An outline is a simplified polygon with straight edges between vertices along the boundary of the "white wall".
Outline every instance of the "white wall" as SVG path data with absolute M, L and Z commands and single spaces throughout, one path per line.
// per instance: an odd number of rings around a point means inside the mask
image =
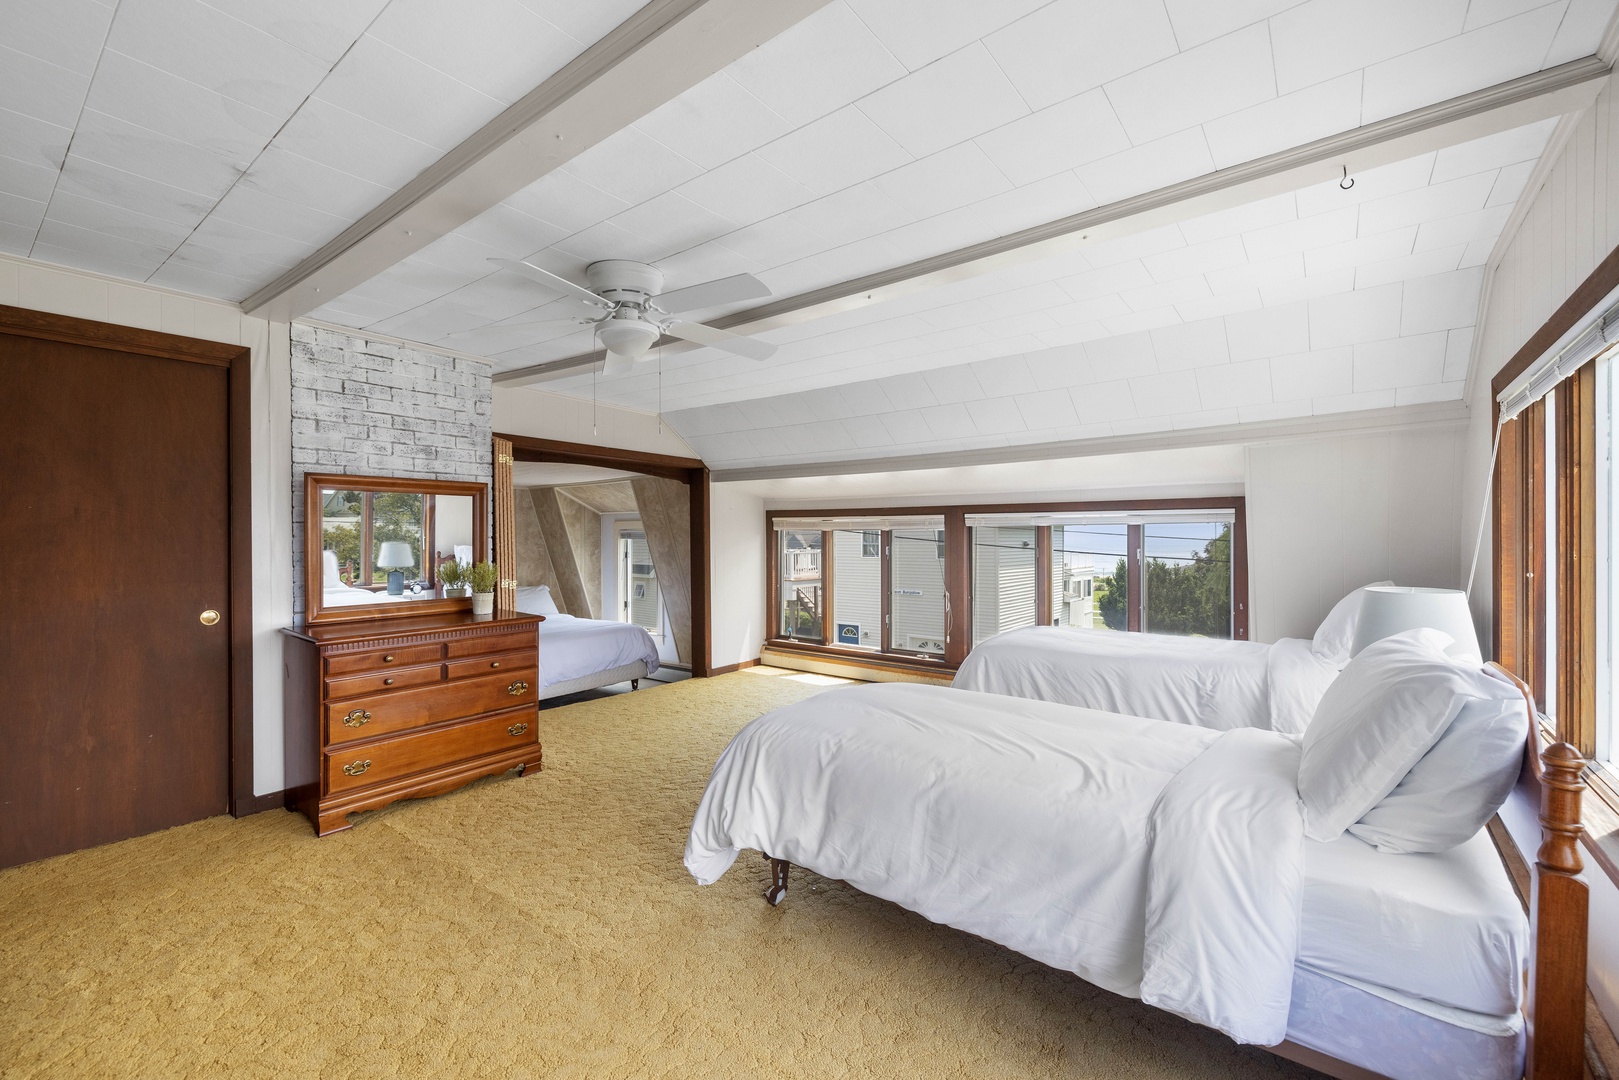
M 236 306 L 100 276 L 0 255 L 0 304 L 250 347 L 253 570 L 253 654 L 254 794 L 277 792 L 282 784 L 282 677 L 280 629 L 292 620 L 292 558 L 290 488 L 290 334 L 288 325 L 245 317 Z
M 712 484 L 710 496 L 711 666 L 720 667 L 758 658 L 764 638 L 766 554 L 763 499 L 735 484 Z
M 1465 442 L 1464 473 L 1466 528 L 1459 539 L 1464 575 L 1472 556 L 1477 521 L 1485 502 L 1493 439 L 1491 379 L 1619 243 L 1619 100 L 1610 81 L 1591 108 L 1559 132 L 1567 139 L 1544 173 L 1545 183 L 1525 189 L 1522 223 L 1505 237 L 1493 256 L 1467 398 L 1472 415 Z M 1585 855 L 1592 892 L 1588 973 L 1592 992 L 1610 1023 L 1619 1020 L 1619 923 L 1612 917 L 1619 908 L 1619 889 Z M 1487 529 L 1471 601 L 1482 640 L 1489 647 L 1493 598 L 1490 536 Z
M 1459 567 L 1461 462 L 1464 428 L 1454 426 L 1254 445 L 1248 449 L 1247 514 L 1252 640 L 1270 643 L 1281 637 L 1310 637 L 1334 603 L 1351 590 L 1374 580 L 1391 580 L 1400 585 L 1456 588 L 1465 569 Z
M 597 404 L 531 387 L 504 387 L 496 384 L 493 389 L 492 413 L 495 432 L 694 458 L 698 456 L 668 424 L 661 424 L 656 415 L 602 403 Z

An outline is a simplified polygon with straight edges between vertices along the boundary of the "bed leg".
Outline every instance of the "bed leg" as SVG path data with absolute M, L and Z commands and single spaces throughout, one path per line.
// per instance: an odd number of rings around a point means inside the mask
M 638 690 L 639 680 L 638 678 L 632 678 L 631 683 L 632 691 Z
M 772 885 L 765 891 L 764 896 L 771 905 L 776 906 L 783 902 L 787 894 L 790 865 L 786 860 L 776 859 L 764 853 L 764 858 L 769 862 L 772 875 Z

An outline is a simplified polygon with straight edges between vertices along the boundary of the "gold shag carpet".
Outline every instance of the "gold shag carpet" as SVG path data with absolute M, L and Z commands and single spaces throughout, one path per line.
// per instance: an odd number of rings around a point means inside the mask
M 681 865 L 685 834 L 713 763 L 731 736 L 751 718 L 819 691 L 832 680 L 761 668 L 542 711 L 543 772 L 493 779 L 436 799 L 404 803 L 358 818 L 355 829 L 318 841 L 303 817 L 275 810 L 242 820 L 220 818 L 0 872 L 0 1077 L 928 1077 L 1297 1077 L 1317 1075 L 993 945 L 799 870 L 780 909 L 762 901 L 768 867 L 749 853 L 715 886 L 698 888 Z

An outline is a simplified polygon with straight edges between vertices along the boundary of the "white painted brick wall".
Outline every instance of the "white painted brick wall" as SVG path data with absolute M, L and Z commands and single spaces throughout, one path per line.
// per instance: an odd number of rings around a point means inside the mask
M 491 372 L 485 365 L 296 323 L 291 330 L 292 430 L 292 493 L 295 619 L 303 621 L 304 475 L 309 472 L 413 477 L 491 482 Z

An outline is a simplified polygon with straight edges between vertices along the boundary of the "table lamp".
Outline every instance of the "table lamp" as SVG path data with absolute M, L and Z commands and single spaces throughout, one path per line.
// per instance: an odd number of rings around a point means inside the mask
M 1352 657 L 1374 642 L 1410 629 L 1432 628 L 1448 634 L 1454 641 L 1445 651 L 1454 659 L 1482 663 L 1482 657 L 1466 595 L 1458 590 L 1388 586 L 1370 586 L 1363 589 L 1363 601 L 1350 652 Z
M 409 544 L 402 542 L 381 542 L 376 565 L 389 571 L 387 577 L 387 594 L 397 596 L 403 594 L 404 576 L 401 569 L 414 565 L 414 558 Z

